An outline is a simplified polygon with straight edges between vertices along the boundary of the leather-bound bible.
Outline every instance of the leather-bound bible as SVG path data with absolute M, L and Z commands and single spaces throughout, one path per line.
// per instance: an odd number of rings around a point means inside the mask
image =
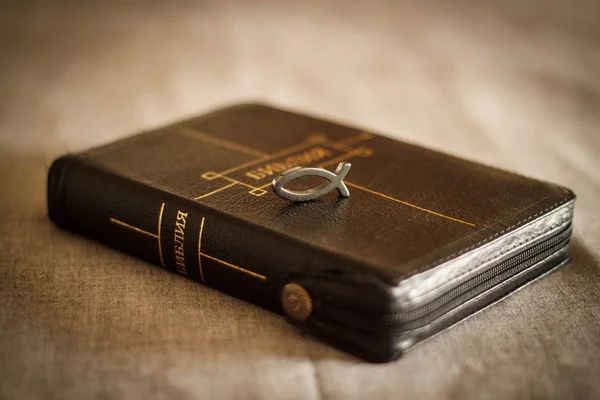
M 48 178 L 48 214 L 55 223 L 211 287 L 286 316 L 289 321 L 318 338 L 366 359 L 380 362 L 395 359 L 414 344 L 433 335 L 569 261 L 569 244 L 575 194 L 564 188 L 377 135 L 367 131 L 263 105 L 249 104 L 234 106 L 79 153 L 61 157 L 52 164 Z M 343 198 L 334 190 L 313 201 L 295 202 L 276 196 L 271 185 L 274 178 L 291 168 L 301 166 L 334 170 L 340 162 L 352 163 L 344 181 L 351 196 Z M 309 176 L 289 183 L 299 191 L 323 183 L 323 178 Z

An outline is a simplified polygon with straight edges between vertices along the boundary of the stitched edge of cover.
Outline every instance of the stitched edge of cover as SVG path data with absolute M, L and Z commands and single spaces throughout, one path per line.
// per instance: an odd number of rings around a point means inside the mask
M 556 208 L 556 209 L 570 201 L 571 201 L 575 198 L 568 198 L 560 201 L 535 214 L 532 215 L 491 236 L 480 241 L 473 245 L 451 254 L 441 259 L 439 259 L 405 276 L 404 279 L 405 279 L 418 274 L 429 268 L 437 266 L 451 259 L 459 256 L 478 247 L 511 230 L 518 227 L 543 214 Z
M 437 290 L 443 286 L 456 281 L 475 270 L 481 266 L 496 258 L 500 258 L 520 246 L 534 241 L 539 237 L 555 229 L 560 226 L 568 224 L 568 221 L 553 225 L 548 228 L 536 236 L 528 240 L 517 242 L 506 248 L 501 252 L 492 257 L 489 257 L 480 263 L 468 269 L 457 276 L 417 296 L 403 301 L 397 304 L 401 307 L 409 303 L 415 302 L 420 299 Z M 535 214 L 514 224 L 511 226 L 473 245 L 456 252 L 435 262 L 431 263 L 408 276 L 405 279 L 416 275 L 424 270 L 428 269 L 433 266 L 438 266 L 451 259 L 459 256 L 481 245 L 485 244 L 495 238 L 516 227 L 520 227 L 531 220 L 551 210 L 557 209 L 561 206 L 569 202 L 574 200 L 574 198 L 564 199 Z M 575 204 L 571 204 L 569 208 L 573 208 Z

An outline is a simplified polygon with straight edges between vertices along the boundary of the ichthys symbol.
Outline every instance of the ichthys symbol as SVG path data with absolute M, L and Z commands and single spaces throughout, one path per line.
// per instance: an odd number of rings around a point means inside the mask
M 347 198 L 350 194 L 343 180 L 351 168 L 351 163 L 340 162 L 335 171 L 335 173 L 319 167 L 296 167 L 286 170 L 275 178 L 272 182 L 273 189 L 277 195 L 285 199 L 298 202 L 314 200 L 326 194 L 335 189 L 339 191 L 340 195 Z M 315 176 L 323 178 L 328 181 L 307 190 L 297 191 L 286 189 L 284 186 L 291 181 L 304 176 Z

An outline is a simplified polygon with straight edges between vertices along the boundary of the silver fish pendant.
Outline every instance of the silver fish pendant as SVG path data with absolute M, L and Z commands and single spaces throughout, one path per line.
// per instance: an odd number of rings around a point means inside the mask
M 351 194 L 343 181 L 350 169 L 351 163 L 340 162 L 334 173 L 323 168 L 317 167 L 296 167 L 286 170 L 275 178 L 272 182 L 272 186 L 274 191 L 279 197 L 296 202 L 300 202 L 314 200 L 326 194 L 335 189 L 337 189 L 342 197 L 347 197 Z M 293 180 L 305 176 L 316 176 L 324 178 L 329 181 L 307 190 L 299 191 L 289 190 L 284 187 L 287 183 Z

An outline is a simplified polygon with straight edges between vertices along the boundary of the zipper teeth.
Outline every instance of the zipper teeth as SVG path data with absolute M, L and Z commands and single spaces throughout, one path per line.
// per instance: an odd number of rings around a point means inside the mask
M 512 270 L 511 276 L 532 265 L 531 263 L 524 263 L 524 261 L 537 258 L 541 260 L 558 250 L 554 248 L 564 246 L 570 235 L 570 229 L 566 228 L 545 241 L 534 246 L 506 260 L 487 271 L 453 289 L 432 302 L 414 310 L 383 316 L 383 323 L 400 323 L 413 321 L 433 312 L 442 307 L 452 303 L 456 299 L 485 282 L 492 279 L 496 276 Z

